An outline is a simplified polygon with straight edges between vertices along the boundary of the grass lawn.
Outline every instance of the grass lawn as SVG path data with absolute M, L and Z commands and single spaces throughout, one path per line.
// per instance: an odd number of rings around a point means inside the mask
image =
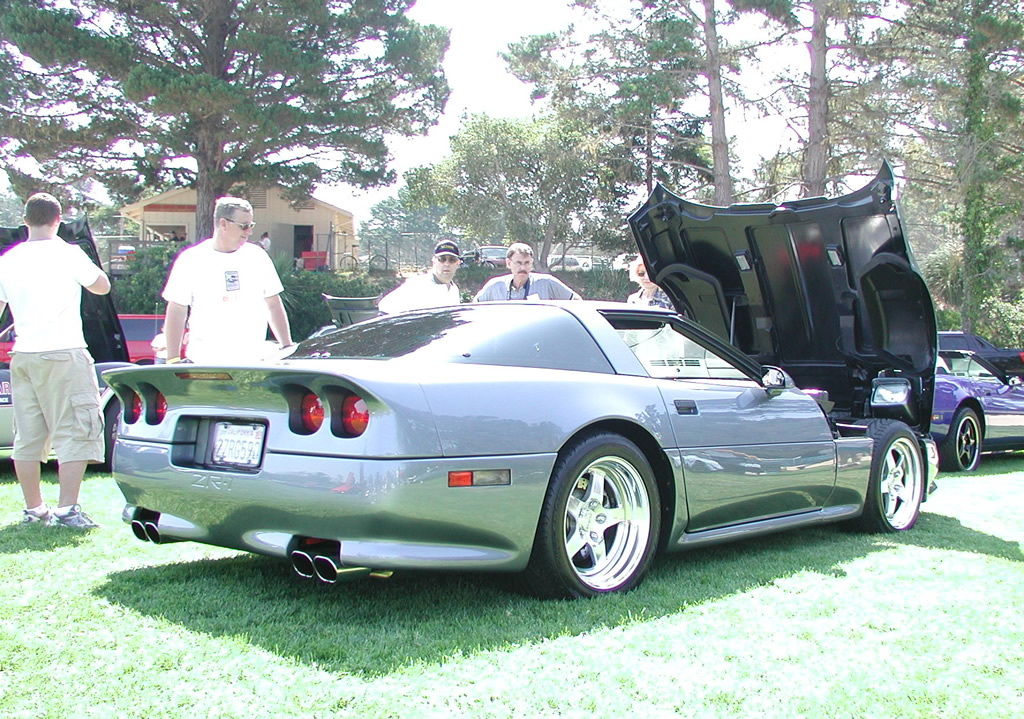
M 0 465 L 0 717 L 449 717 L 595 716 L 600 717 L 1021 717 L 1024 699 L 1024 455 L 983 459 L 979 474 L 945 476 L 914 530 L 895 536 L 866 536 L 828 526 L 660 558 L 641 589 L 626 595 L 576 602 L 539 601 L 510 592 L 500 578 L 475 575 L 409 575 L 330 586 L 297 579 L 286 562 L 185 543 L 158 546 L 137 541 L 119 519 L 123 499 L 109 475 L 87 475 L 82 506 L 103 528 L 89 533 L 19 524 L 22 498 L 6 459 Z M 43 495 L 51 501 L 57 493 L 52 471 Z

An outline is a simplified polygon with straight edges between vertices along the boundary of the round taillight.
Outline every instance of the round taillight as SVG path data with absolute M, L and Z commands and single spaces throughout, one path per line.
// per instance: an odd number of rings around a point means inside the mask
M 322 402 L 316 394 L 312 393 L 307 393 L 302 398 L 300 410 L 301 422 L 304 430 L 310 433 L 316 432 L 322 426 L 324 418 L 324 410 Z
M 345 432 L 352 436 L 359 436 L 366 430 L 369 419 L 368 407 L 362 398 L 353 395 L 347 397 L 344 401 L 342 407 L 342 424 Z
M 140 397 L 137 393 L 133 392 L 132 391 L 130 401 L 126 409 L 125 420 L 127 424 L 134 424 L 140 419 L 142 412 L 142 401 Z
M 166 415 L 168 407 L 165 397 L 159 392 L 157 392 L 154 398 L 154 412 L 155 422 L 158 423 L 162 421 Z

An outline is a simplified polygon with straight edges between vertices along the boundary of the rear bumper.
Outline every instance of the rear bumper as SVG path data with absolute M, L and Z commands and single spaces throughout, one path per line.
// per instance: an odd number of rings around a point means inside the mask
M 114 477 L 127 501 L 122 519 L 154 523 L 161 542 L 193 541 L 285 558 L 298 540 L 317 539 L 340 543 L 342 565 L 379 569 L 522 570 L 528 562 L 554 455 L 520 455 L 492 457 L 375 460 L 268 453 L 259 472 L 247 473 L 176 467 L 170 463 L 170 445 L 121 439 L 118 443 Z M 448 472 L 483 469 L 510 469 L 513 482 L 509 486 L 448 487 Z

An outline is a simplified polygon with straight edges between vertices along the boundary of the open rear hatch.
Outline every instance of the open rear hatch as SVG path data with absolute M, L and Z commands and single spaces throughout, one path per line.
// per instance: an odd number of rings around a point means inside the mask
M 872 379 L 883 374 L 910 378 L 916 395 L 912 424 L 925 431 L 930 415 L 937 347 L 935 314 L 930 296 L 904 235 L 893 196 L 894 177 L 886 162 L 875 179 L 862 189 L 838 198 L 811 198 L 780 204 L 738 204 L 725 208 L 702 205 L 682 199 L 660 185 L 628 221 L 652 279 L 665 290 L 680 312 L 727 340 L 760 363 L 783 367 L 801 388 L 826 390 L 838 416 L 858 419 L 870 416 L 868 405 Z

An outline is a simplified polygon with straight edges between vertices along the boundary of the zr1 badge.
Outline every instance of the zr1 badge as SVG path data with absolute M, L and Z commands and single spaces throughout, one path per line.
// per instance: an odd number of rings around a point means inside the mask
M 226 291 L 238 291 L 240 288 L 239 271 L 229 270 L 225 272 L 225 287 Z

